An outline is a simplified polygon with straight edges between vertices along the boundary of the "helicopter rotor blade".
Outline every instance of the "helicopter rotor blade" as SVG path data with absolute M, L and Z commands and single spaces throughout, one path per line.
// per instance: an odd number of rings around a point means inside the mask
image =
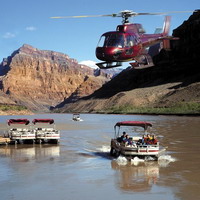
M 89 15 L 75 16 L 61 16 L 49 17 L 55 19 L 70 18 L 80 18 L 95 17 L 107 17 L 111 16 L 111 17 L 116 14 L 110 14 L 106 15 Z
M 130 10 L 126 10 L 122 11 L 116 14 L 112 14 L 98 15 L 90 15 L 74 16 L 61 16 L 49 17 L 54 19 L 71 18 L 80 18 L 97 17 L 120 17 L 125 18 L 134 17 L 140 15 L 163 15 L 175 13 L 186 13 L 197 12 L 195 11 L 176 11 L 162 12 L 146 13 L 140 13 L 134 12 Z
M 148 13 L 138 13 L 135 15 L 163 15 L 175 13 L 187 13 L 196 12 L 194 11 L 170 11 L 166 12 L 162 12 Z

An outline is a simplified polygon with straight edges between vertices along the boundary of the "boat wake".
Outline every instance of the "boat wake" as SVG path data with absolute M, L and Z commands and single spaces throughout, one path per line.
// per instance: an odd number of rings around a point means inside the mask
M 130 165 L 138 165 L 139 163 L 143 163 L 146 161 L 143 159 L 139 159 L 141 158 L 136 157 L 132 159 L 127 159 L 127 158 L 123 156 L 120 156 L 116 159 L 114 160 L 116 161 L 118 165 L 126 165 L 130 163 L 132 164 Z
M 91 155 L 91 157 L 96 157 L 96 156 L 108 159 L 110 160 L 112 157 L 110 155 L 110 147 L 108 146 L 104 146 L 94 149 L 86 149 L 85 147 L 84 151 L 87 153 L 83 153 L 86 155 L 87 154 Z
M 154 158 L 149 156 L 144 159 L 143 159 L 136 157 L 135 157 L 131 159 L 121 155 L 117 158 L 114 158 L 110 156 L 110 146 L 103 145 L 102 147 L 97 148 L 94 150 L 85 149 L 85 151 L 93 155 L 94 156 L 99 156 L 110 160 L 111 159 L 117 162 L 118 165 L 125 165 L 129 164 L 137 166 L 138 165 L 141 163 L 147 163 L 152 161 L 157 162 L 160 167 L 167 167 L 171 162 L 175 162 L 176 160 L 176 158 L 175 158 L 170 155 L 166 154 L 162 155 L 157 159 Z
M 96 149 L 101 152 L 108 153 L 110 152 L 110 146 L 103 146 L 101 147 Z
M 136 166 L 140 164 L 141 163 L 146 163 L 152 161 L 156 161 L 155 158 L 150 157 L 144 158 L 146 159 L 141 159 L 137 157 L 135 157 L 131 159 L 127 159 L 127 158 L 123 156 L 119 156 L 115 161 L 116 161 L 118 165 L 126 165 L 130 163 L 131 165 L 135 165 Z M 171 162 L 175 162 L 176 160 L 176 158 L 174 158 L 170 155 L 163 155 L 158 158 L 157 162 L 160 167 L 167 167 Z
M 178 160 L 170 155 L 163 155 L 159 157 L 158 160 L 158 164 L 162 167 L 166 167 L 172 162 L 174 162 Z
M 83 119 L 77 120 L 70 119 L 72 120 L 70 121 L 80 122 L 85 121 Z

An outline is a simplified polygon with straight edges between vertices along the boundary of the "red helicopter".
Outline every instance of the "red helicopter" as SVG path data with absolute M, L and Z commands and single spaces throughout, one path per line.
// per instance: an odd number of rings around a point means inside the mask
M 105 61 L 100 63 L 96 63 L 97 66 L 102 69 L 105 69 L 122 66 L 122 62 L 133 61 L 130 62 L 131 66 L 137 69 L 145 68 L 149 67 L 154 66 L 153 59 L 152 61 L 153 56 L 157 55 L 162 48 L 169 50 L 170 48 L 170 40 L 174 40 L 179 39 L 169 35 L 170 21 L 170 16 L 166 16 L 164 22 L 163 29 L 157 28 L 154 34 L 146 34 L 141 24 L 135 23 L 129 23 L 129 18 L 140 15 L 163 15 L 171 13 L 193 12 L 191 11 L 178 11 L 155 13 L 138 13 L 128 10 L 124 10 L 117 14 L 103 15 L 70 16 L 64 17 L 51 17 L 54 18 L 64 18 L 95 17 L 105 17 L 109 16 L 114 17 L 123 17 L 122 25 L 117 25 L 116 31 L 107 32 L 102 35 L 97 46 L 96 51 L 96 57 L 100 60 Z

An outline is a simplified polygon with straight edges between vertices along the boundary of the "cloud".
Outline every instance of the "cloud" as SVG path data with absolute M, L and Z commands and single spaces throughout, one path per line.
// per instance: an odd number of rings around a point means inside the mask
M 16 37 L 16 35 L 15 34 L 10 32 L 6 32 L 3 36 L 3 38 L 7 39 Z
M 30 26 L 25 28 L 27 31 L 35 31 L 37 28 L 33 26 Z
M 96 65 L 96 62 L 89 60 L 85 60 L 87 61 L 82 61 L 78 63 L 84 65 L 85 65 L 95 69 L 99 67 Z

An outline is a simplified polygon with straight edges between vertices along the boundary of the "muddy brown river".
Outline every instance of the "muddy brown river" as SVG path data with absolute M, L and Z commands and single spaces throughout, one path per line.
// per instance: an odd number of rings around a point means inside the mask
M 43 144 L 25 144 L 5 146 L 0 145 L 0 199 L 5 200 L 105 200 L 109 199 L 116 200 L 131 200 L 135 199 L 150 200 L 195 200 L 200 198 L 200 117 L 170 116 L 121 115 L 81 114 L 83 121 L 79 122 L 72 121 L 72 114 L 39 114 L 30 116 L 0 116 L 0 131 L 2 135 L 7 129 L 6 120 L 12 118 L 27 118 L 31 120 L 35 118 L 53 118 L 57 124 L 57 128 L 61 131 L 61 139 L 59 145 Z M 114 134 L 114 126 L 117 121 L 138 120 L 151 122 L 153 125 L 151 132 L 156 134 L 160 142 L 163 147 L 168 147 L 166 153 L 160 157 L 158 161 L 147 161 L 135 158 L 128 162 L 122 155 L 117 159 L 110 157 L 109 153 L 110 147 L 110 141 Z

